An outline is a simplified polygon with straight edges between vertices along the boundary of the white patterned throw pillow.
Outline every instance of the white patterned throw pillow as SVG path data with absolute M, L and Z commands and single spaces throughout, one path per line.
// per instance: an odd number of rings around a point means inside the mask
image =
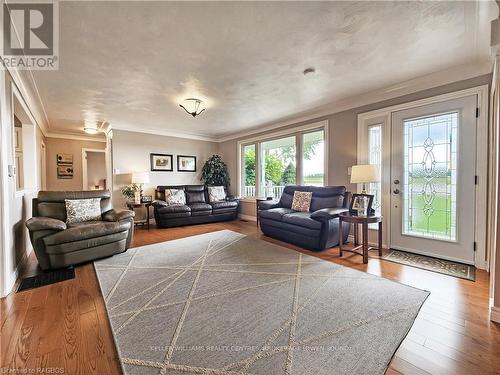
M 67 216 L 66 224 L 72 224 L 90 221 L 98 221 L 102 220 L 101 215 L 101 211 L 100 202 L 101 198 L 90 198 L 88 199 L 65 199 L 65 203 Z
M 186 200 L 185 193 L 183 190 L 177 189 L 165 189 L 165 202 L 169 205 L 184 205 L 186 204 Z
M 226 199 L 226 193 L 223 186 L 215 186 L 213 187 L 208 187 L 209 200 L 210 202 L 211 203 L 223 201 Z

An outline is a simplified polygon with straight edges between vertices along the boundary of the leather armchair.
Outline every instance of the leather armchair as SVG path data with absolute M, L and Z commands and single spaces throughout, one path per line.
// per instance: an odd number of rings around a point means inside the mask
M 134 212 L 127 210 L 114 210 L 111 206 L 111 196 L 109 191 L 52 192 L 41 191 L 33 201 L 33 217 L 26 222 L 32 244 L 40 266 L 44 270 L 64 267 L 108 256 L 125 251 L 130 247 L 133 237 L 133 230 Z M 94 221 L 66 225 L 66 218 L 65 199 L 85 199 L 87 198 L 101 198 L 101 221 Z

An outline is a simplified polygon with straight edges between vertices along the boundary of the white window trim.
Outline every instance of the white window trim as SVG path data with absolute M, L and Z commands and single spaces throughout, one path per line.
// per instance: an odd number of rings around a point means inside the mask
M 243 171 L 242 146 L 253 144 L 255 143 L 256 161 L 256 194 L 259 194 L 260 176 L 260 170 L 259 166 L 260 162 L 260 142 L 266 141 L 289 136 L 296 136 L 296 158 L 297 184 L 300 184 L 302 179 L 302 143 L 301 134 L 316 130 L 323 130 L 324 134 L 324 186 L 328 185 L 328 159 L 329 137 L 328 131 L 329 125 L 328 120 L 324 120 L 317 122 L 311 123 L 291 128 L 246 138 L 238 141 L 237 144 L 238 170 L 238 195 L 242 196 L 243 178 Z M 256 197 L 242 197 L 242 200 L 245 201 L 255 201 Z
M 479 110 L 479 116 L 477 120 L 477 140 L 476 173 L 478 177 L 478 183 L 476 189 L 475 236 L 475 240 L 477 247 L 475 255 L 475 267 L 488 270 L 489 266 L 489 255 L 492 251 L 487 240 L 487 210 L 488 150 L 486 146 L 488 142 L 488 109 L 489 103 L 488 84 L 476 87 L 388 107 L 364 113 L 358 114 L 357 129 L 357 147 L 358 163 L 365 163 L 367 159 L 367 151 L 368 145 L 367 130 L 369 125 L 382 124 L 382 169 L 381 173 L 383 228 L 384 226 L 383 241 L 385 247 L 390 247 L 390 195 L 391 183 L 390 179 L 391 123 L 392 113 L 399 111 L 473 95 L 477 95 L 477 106 Z

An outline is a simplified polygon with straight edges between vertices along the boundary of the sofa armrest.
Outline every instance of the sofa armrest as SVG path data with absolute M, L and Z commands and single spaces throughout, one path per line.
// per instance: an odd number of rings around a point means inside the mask
M 164 207 L 169 205 L 164 201 L 162 200 L 154 200 L 152 203 L 153 207 Z
M 260 201 L 258 202 L 258 206 L 260 210 L 267 210 L 280 207 L 280 205 L 279 201 L 271 200 L 268 200 L 264 201 Z
M 350 206 L 351 196 L 352 196 L 351 192 L 346 191 L 344 195 L 343 207 L 348 209 Z
M 112 209 L 103 213 L 102 217 L 104 221 L 114 222 L 124 220 L 129 218 L 133 218 L 135 216 L 135 212 L 131 210 L 116 210 Z
M 348 209 L 346 208 L 325 208 L 313 212 L 310 217 L 318 221 L 327 221 L 338 217 L 340 213 L 348 211 Z
M 239 201 L 240 199 L 239 197 L 231 195 L 227 195 L 229 196 L 226 196 L 225 201 Z
M 61 231 L 67 229 L 66 223 L 60 220 L 48 217 L 33 217 L 26 221 L 26 227 L 31 231 L 48 230 L 52 230 Z

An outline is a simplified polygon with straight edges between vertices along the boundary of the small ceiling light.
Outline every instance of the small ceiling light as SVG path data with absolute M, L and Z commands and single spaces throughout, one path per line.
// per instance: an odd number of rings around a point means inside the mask
M 84 130 L 87 134 L 91 134 L 93 135 L 98 133 L 98 129 L 94 127 L 86 126 L 85 125 Z
M 305 75 L 311 74 L 316 72 L 314 71 L 316 71 L 314 67 L 310 67 L 306 68 L 303 72 L 304 76 Z
M 194 98 L 186 98 L 180 106 L 182 108 L 189 114 L 195 117 L 205 111 L 206 107 L 202 100 Z

